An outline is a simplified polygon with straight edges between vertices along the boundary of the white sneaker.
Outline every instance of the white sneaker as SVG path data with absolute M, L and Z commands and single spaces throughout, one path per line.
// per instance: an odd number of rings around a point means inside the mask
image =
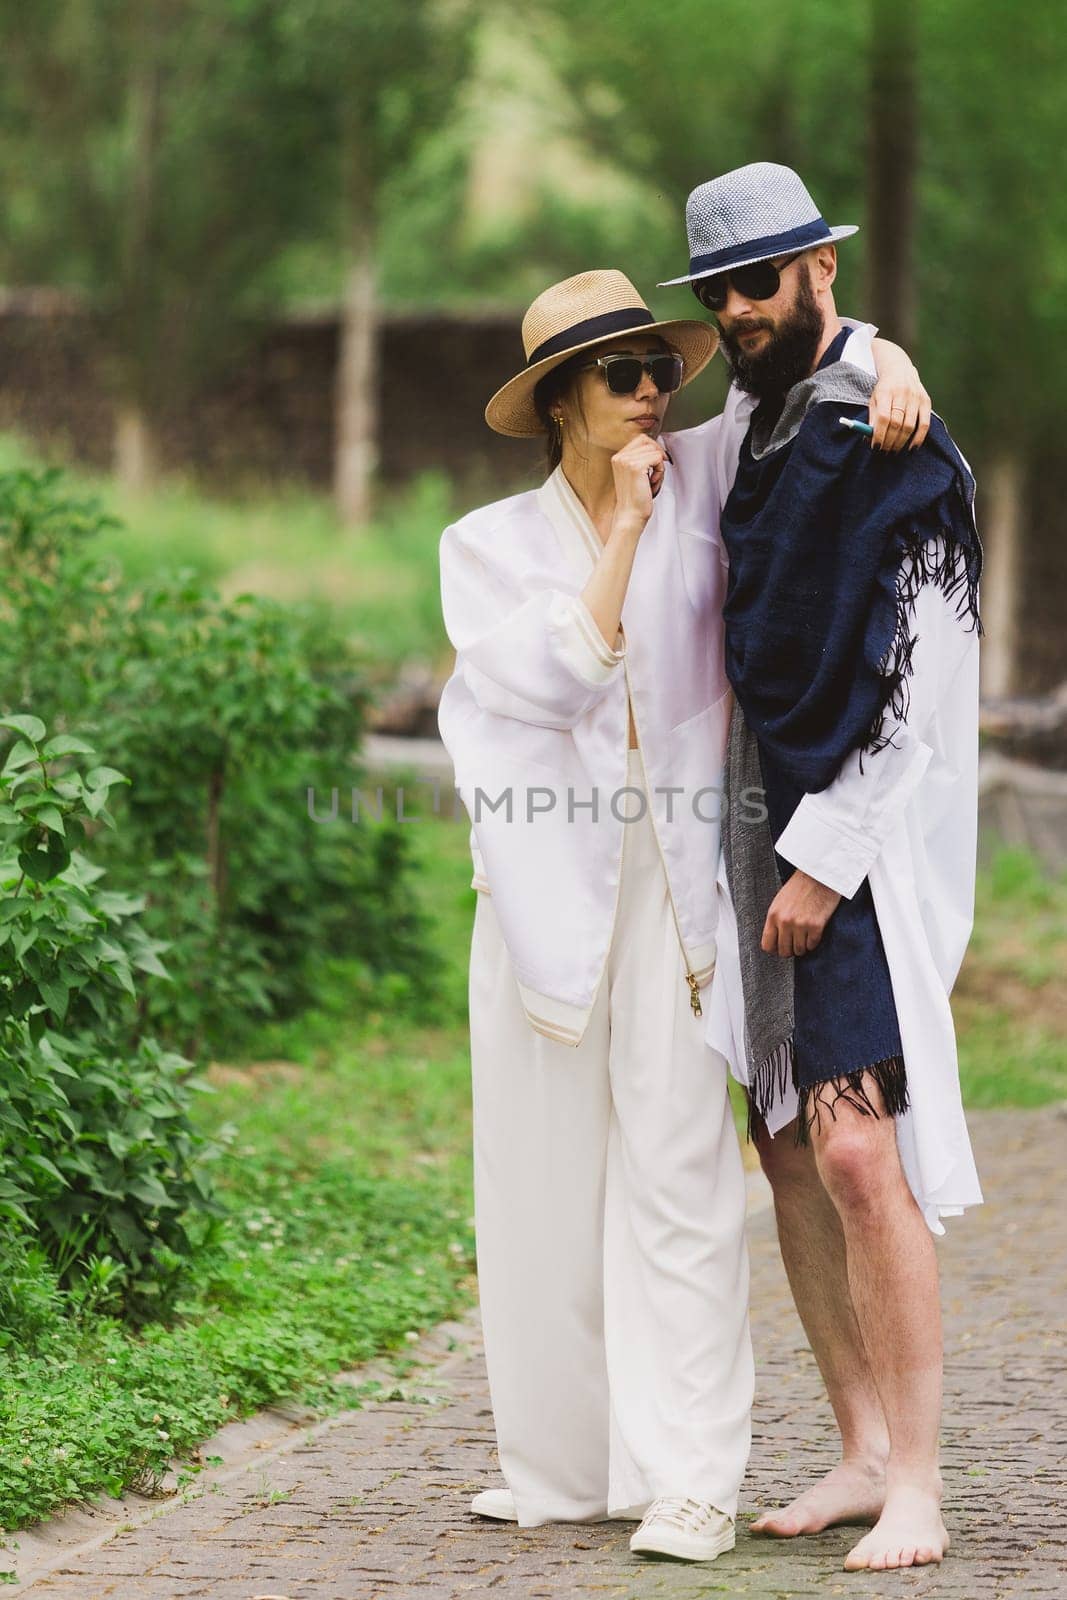
M 633 1553 L 692 1561 L 710 1561 L 735 1547 L 735 1527 L 732 1519 L 709 1502 L 700 1502 L 686 1498 L 661 1497 L 653 1500 L 642 1522 L 629 1541 L 629 1548 Z
M 517 1513 L 511 1489 L 503 1489 L 489 1489 L 481 1492 L 470 1501 L 470 1511 L 476 1515 L 506 1521 L 517 1522 Z

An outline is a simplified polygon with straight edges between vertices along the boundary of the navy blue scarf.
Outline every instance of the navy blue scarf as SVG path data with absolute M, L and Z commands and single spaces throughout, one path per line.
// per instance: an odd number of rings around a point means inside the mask
M 983 555 L 973 516 L 973 479 L 941 420 L 934 416 L 928 438 L 918 450 L 891 454 L 871 449 L 869 438 L 839 424 L 841 415 L 865 420 L 873 377 L 837 359 L 846 338 L 837 338 L 814 376 L 790 390 L 780 417 L 757 408 L 742 447 L 736 482 L 722 514 L 722 535 L 730 558 L 725 617 L 727 676 L 765 759 L 807 793 L 826 788 L 852 750 L 876 752 L 892 740 L 892 725 L 906 718 L 912 650 L 912 604 L 921 584 L 935 582 L 980 632 L 977 590 Z

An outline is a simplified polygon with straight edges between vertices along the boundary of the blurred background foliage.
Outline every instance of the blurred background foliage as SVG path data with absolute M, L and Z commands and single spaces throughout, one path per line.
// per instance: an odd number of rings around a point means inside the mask
M 1034 0 L 1022 17 L 996 0 L 872 0 L 845 6 L 825 0 L 772 0 L 756 13 L 738 0 L 677 0 L 656 8 L 630 0 L 548 0 L 525 14 L 496 0 L 396 0 L 387 7 L 324 0 L 42 0 L 29 15 L 15 0 L 0 0 L 7 72 L 0 96 L 0 169 L 5 197 L 0 278 L 91 290 L 108 325 L 130 456 L 138 412 L 147 423 L 162 393 L 234 358 L 235 311 L 317 296 L 350 304 L 354 320 L 370 322 L 375 306 L 499 303 L 518 309 L 549 281 L 596 263 L 622 265 L 664 313 L 685 308 L 686 292 L 653 289 L 685 264 L 684 196 L 700 180 L 752 159 L 780 160 L 800 169 L 827 216 L 867 225 L 840 253 L 843 305 L 873 315 L 871 241 L 899 256 L 900 297 L 885 308 L 905 324 L 884 331 L 913 346 L 942 408 L 975 446 L 1053 438 L 1061 388 L 1067 264 L 1067 202 L 1057 168 L 1067 117 L 1062 90 L 1067 54 L 1060 5 Z M 888 148 L 897 185 L 876 181 Z

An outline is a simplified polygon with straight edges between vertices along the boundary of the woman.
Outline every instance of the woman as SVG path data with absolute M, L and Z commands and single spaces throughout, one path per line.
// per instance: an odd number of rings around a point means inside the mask
M 548 1521 L 641 1520 L 631 1550 L 707 1561 L 733 1546 L 738 1492 L 748 1453 L 753 1374 L 748 1324 L 744 1178 L 722 1057 L 704 1044 L 701 993 L 714 971 L 719 841 L 718 799 L 731 704 L 724 668 L 721 611 L 726 581 L 714 452 L 718 418 L 686 433 L 662 435 L 670 395 L 711 360 L 719 335 L 703 321 L 657 322 L 621 272 L 585 272 L 544 291 L 522 321 L 527 366 L 490 400 L 486 421 L 502 434 L 548 436 L 551 474 L 541 488 L 481 507 L 445 530 L 441 543 L 442 603 L 457 666 L 443 692 L 438 720 L 472 824 L 476 910 L 469 969 L 477 1255 L 488 1373 L 505 1489 L 477 1495 L 471 1509 L 530 1527 Z

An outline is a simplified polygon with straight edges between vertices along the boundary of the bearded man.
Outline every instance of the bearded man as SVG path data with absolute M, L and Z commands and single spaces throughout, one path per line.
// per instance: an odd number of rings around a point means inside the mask
M 973 514 L 974 478 L 937 415 L 919 447 L 895 455 L 873 450 L 864 421 L 874 380 L 869 328 L 847 329 L 835 310 L 836 242 L 858 229 L 828 226 L 796 172 L 759 162 L 699 186 L 687 201 L 690 271 L 681 278 L 715 317 L 734 380 L 726 417 L 748 416 L 738 461 L 727 426 L 719 432 L 723 540 L 729 555 L 725 662 L 734 693 L 720 891 L 719 950 L 706 1037 L 748 1089 L 751 1130 L 773 1192 L 782 1259 L 841 1433 L 841 1462 L 784 1509 L 759 1516 L 752 1532 L 788 1538 L 850 1521 L 873 1524 L 844 1560 L 848 1571 L 940 1562 L 948 1546 L 939 1467 L 942 1343 L 934 1233 L 945 1232 L 940 1218 L 982 1201 L 962 1107 L 949 997 L 972 928 L 977 806 L 978 581 L 983 557 Z M 743 800 L 762 789 L 761 822 Z

